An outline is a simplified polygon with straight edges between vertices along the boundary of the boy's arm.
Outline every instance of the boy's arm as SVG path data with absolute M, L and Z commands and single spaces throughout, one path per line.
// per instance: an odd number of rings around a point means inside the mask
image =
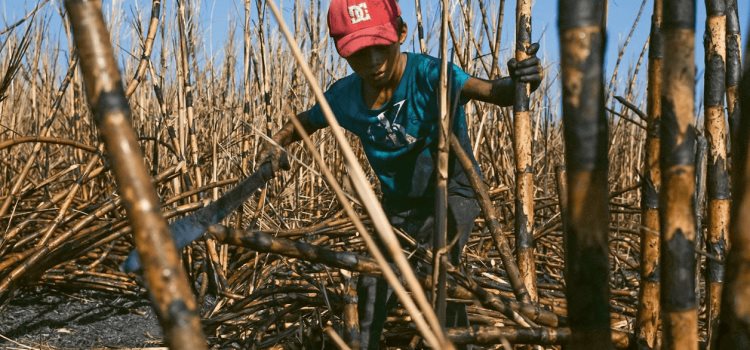
M 495 104 L 501 106 L 510 106 L 514 103 L 515 89 L 514 80 L 509 77 L 505 77 L 498 79 L 492 81 L 474 77 L 470 77 L 463 86 L 461 93 L 462 97 L 466 99 L 472 99 Z
M 258 157 L 260 160 L 259 165 L 270 161 L 274 170 L 275 171 L 281 168 L 288 170 L 289 162 L 280 162 L 282 155 L 286 152 L 285 147 L 292 143 L 302 139 L 300 135 L 295 131 L 294 125 L 291 121 L 287 121 L 280 130 L 275 133 L 271 138 L 276 144 L 266 143 Z M 321 128 L 311 123 L 307 112 L 297 113 L 297 118 L 307 134 L 311 135 Z
M 488 80 L 472 77 L 467 80 L 464 85 L 461 92 L 463 98 L 468 99 L 472 99 L 495 104 L 501 106 L 509 106 L 513 105 L 515 98 L 515 82 L 529 83 L 532 92 L 536 90 L 541 83 L 542 75 L 542 70 L 540 62 L 536 55 L 539 45 L 535 43 L 530 46 L 527 52 L 530 56 L 528 59 L 518 62 L 512 58 L 508 63 L 510 76 L 501 78 L 494 80 Z

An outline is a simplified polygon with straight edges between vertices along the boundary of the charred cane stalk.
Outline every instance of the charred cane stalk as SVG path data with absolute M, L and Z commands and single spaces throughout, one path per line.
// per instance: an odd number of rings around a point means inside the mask
M 607 153 L 608 141 L 607 121 L 604 106 L 603 77 L 603 57 L 605 34 L 602 24 L 604 13 L 604 3 L 598 0 L 559 0 L 559 10 L 563 95 L 563 113 L 568 191 L 568 198 L 565 241 L 566 280 L 569 321 L 572 333 L 568 343 L 572 349 L 607 349 L 612 347 L 609 312 L 608 261 L 608 241 L 609 221 L 607 175 L 608 163 Z
M 451 328 L 447 330 L 447 335 L 455 344 L 467 344 L 490 345 L 497 344 L 505 340 L 513 344 L 556 345 L 566 344 L 571 340 L 572 333 L 570 328 L 530 328 L 508 327 L 474 326 L 470 328 Z M 617 349 L 627 349 L 631 343 L 627 333 L 619 332 L 613 332 L 612 337 L 612 341 Z
M 536 267 L 534 255 L 534 187 L 532 153 L 532 133 L 531 118 L 529 107 L 530 84 L 518 82 L 515 88 L 515 100 L 513 108 L 514 116 L 514 127 L 513 140 L 516 165 L 515 232 L 518 265 L 522 278 L 532 301 L 538 300 L 536 288 Z M 531 44 L 531 0 L 518 0 L 516 10 L 516 42 L 515 59 L 520 62 L 528 58 L 527 50 Z
M 737 4 L 737 0 L 726 0 L 726 90 L 727 108 L 732 148 L 731 154 L 734 158 L 738 151 L 736 147 L 740 142 L 736 138 L 741 114 L 740 105 L 740 94 L 739 87 L 742 75 L 741 38 L 740 27 Z
M 176 250 L 171 240 L 166 222 L 159 212 L 160 206 L 145 165 L 134 131 L 130 125 L 130 109 L 127 102 L 102 13 L 100 1 L 67 0 L 64 4 L 69 14 L 76 46 L 79 50 L 82 69 L 87 89 L 87 97 L 95 116 L 95 120 L 111 158 L 111 164 L 123 198 L 130 223 L 134 229 L 136 245 L 145 264 L 145 276 L 154 303 L 154 307 L 166 335 L 168 345 L 173 348 L 184 349 L 207 349 L 196 308 L 196 304 Z
M 661 31 L 663 12 L 663 0 L 655 0 L 652 17 L 650 39 L 648 73 L 647 102 L 647 135 L 645 147 L 645 160 L 642 183 L 641 211 L 641 277 L 639 294 L 638 313 L 636 319 L 636 329 L 637 345 L 641 348 L 654 349 L 656 345 L 660 306 L 659 299 L 659 195 L 661 184 L 661 177 L 659 164 L 660 150 L 659 126 L 661 117 L 661 108 L 660 99 L 662 84 L 662 66 L 663 52 Z
M 662 77 L 663 87 L 661 98 L 662 111 L 660 161 L 663 187 L 660 193 L 661 269 L 661 294 L 664 342 L 665 349 L 697 349 L 698 342 L 697 329 L 697 310 L 695 288 L 696 261 L 695 252 L 696 220 L 693 208 L 693 199 L 695 192 L 695 150 L 696 138 L 694 104 L 694 60 L 695 0 L 664 0 L 664 60 L 669 63 L 664 68 Z
M 260 252 L 278 254 L 291 258 L 300 259 L 333 267 L 376 276 L 383 275 L 382 265 L 371 258 L 348 252 L 335 251 L 311 244 L 275 237 L 270 234 L 259 231 L 248 231 L 238 230 L 219 225 L 211 225 L 208 232 L 221 243 L 244 247 Z M 475 284 L 467 288 L 452 280 L 448 280 L 446 290 L 450 296 L 460 299 L 478 299 L 482 305 L 500 312 L 512 320 L 517 319 L 518 314 L 522 315 L 532 321 L 546 326 L 555 327 L 561 326 L 565 322 L 553 313 L 533 305 L 500 298 Z M 421 283 L 428 287 L 433 286 L 432 277 L 421 278 Z M 447 264 L 452 275 L 461 275 L 460 271 Z
M 730 230 L 731 249 L 728 254 L 726 264 L 726 280 L 722 293 L 721 320 L 719 328 L 717 349 L 733 349 L 750 348 L 750 309 L 747 302 L 750 298 L 750 196 L 747 191 L 750 184 L 750 169 L 748 148 L 750 144 L 750 83 L 750 73 L 746 67 L 741 87 L 741 108 L 742 117 L 739 121 L 739 126 L 736 131 L 736 154 L 733 158 L 734 178 L 733 185 L 735 197 L 732 207 Z
M 706 0 L 707 17 L 705 43 L 705 61 L 706 69 L 704 82 L 705 130 L 708 146 L 707 173 L 708 191 L 708 230 L 706 240 L 706 250 L 718 259 L 708 259 L 706 271 L 707 293 L 706 297 L 707 317 L 707 342 L 710 349 L 714 339 L 714 334 L 718 327 L 721 291 L 724 275 L 723 262 L 728 241 L 728 234 L 730 222 L 730 185 L 727 160 L 727 128 L 724 114 L 726 39 L 726 7 L 725 0 Z

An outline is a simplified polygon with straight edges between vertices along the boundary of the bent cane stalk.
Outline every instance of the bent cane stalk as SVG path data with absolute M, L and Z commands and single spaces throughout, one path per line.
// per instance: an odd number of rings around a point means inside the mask
M 724 270 L 723 263 L 728 242 L 728 234 L 730 222 L 730 185 L 727 160 L 727 129 L 724 112 L 726 43 L 726 7 L 725 0 L 706 0 L 707 19 L 706 24 L 705 47 L 705 65 L 706 69 L 704 83 L 705 130 L 708 146 L 707 172 L 708 194 L 708 230 L 706 240 L 706 250 L 718 259 L 708 259 L 706 271 L 707 344 L 710 349 L 715 341 L 714 334 L 718 328 L 721 290 L 724 279 Z
M 350 178 L 382 241 L 389 251 L 401 273 L 407 286 L 412 293 L 419 311 L 410 308 L 409 312 L 430 346 L 446 349 L 453 349 L 453 345 L 446 338 L 437 317 L 407 259 L 402 252 L 401 246 L 366 176 L 331 109 L 315 77 L 303 56 L 295 38 L 291 34 L 282 15 L 274 1 L 269 0 L 268 5 L 272 11 L 300 69 L 303 73 L 313 91 L 340 149 L 343 154 L 347 167 L 350 172 Z M 377 259 L 384 258 L 374 253 L 374 241 L 366 240 L 368 248 Z M 406 305 L 411 299 L 407 295 L 398 294 L 399 300 Z M 399 282 L 394 278 L 387 278 L 388 283 L 395 288 Z M 423 326 L 426 319 L 429 329 Z
M 698 349 L 698 319 L 695 289 L 696 260 L 695 253 L 696 221 L 693 205 L 695 190 L 695 151 L 696 137 L 694 103 L 695 77 L 694 62 L 695 0 L 664 0 L 664 21 L 663 25 L 664 61 L 669 63 L 663 69 L 663 88 L 661 96 L 662 119 L 661 126 L 661 159 L 662 189 L 660 193 L 661 269 L 661 296 L 664 345 L 665 349 Z
M 111 158 L 112 169 L 117 180 L 127 214 L 134 231 L 136 246 L 144 262 L 146 279 L 157 315 L 164 330 L 167 343 L 173 349 L 206 349 L 207 345 L 202 332 L 195 301 L 174 245 L 171 240 L 166 222 L 159 212 L 160 206 L 145 165 L 134 131 L 130 125 L 130 109 L 126 99 L 101 9 L 101 1 L 68 0 L 64 4 L 69 14 L 76 46 L 79 50 L 82 69 L 86 86 L 87 97 L 95 116 L 95 121 Z
M 609 311 L 608 260 L 608 241 L 609 221 L 607 176 L 608 172 L 608 130 L 604 104 L 603 77 L 603 58 L 605 34 L 602 24 L 604 13 L 604 3 L 599 0 L 559 0 L 559 22 L 561 49 L 563 99 L 563 115 L 568 193 L 565 227 L 566 298 L 568 303 L 569 322 L 572 333 L 569 343 L 570 349 L 612 349 Z
M 459 162 L 463 168 L 473 188 L 487 224 L 491 232 L 494 242 L 499 253 L 517 300 L 527 303 L 531 303 L 531 299 L 521 276 L 519 269 L 514 260 L 510 246 L 502 232 L 502 229 L 497 212 L 489 196 L 487 187 L 475 170 L 472 162 L 461 146 L 459 141 L 455 135 L 451 135 L 451 146 Z
M 515 232 L 518 267 L 527 290 L 532 301 L 537 301 L 538 297 L 536 289 L 536 266 L 534 254 L 534 187 L 532 154 L 533 144 L 531 118 L 529 107 L 530 83 L 517 83 L 515 89 L 515 101 L 513 106 L 514 120 L 514 126 L 513 141 L 516 167 L 515 210 Z M 519 62 L 528 58 L 527 50 L 531 44 L 531 0 L 518 0 L 516 10 L 516 38 L 515 59 Z
M 663 52 L 661 31 L 663 12 L 663 0 L 655 0 L 653 10 L 651 26 L 648 67 L 647 106 L 647 132 L 645 148 L 645 157 L 641 193 L 641 233 L 640 237 L 641 257 L 641 274 L 638 309 L 636 320 L 636 344 L 640 347 L 651 349 L 656 347 L 657 334 L 660 308 L 659 299 L 659 244 L 659 193 L 661 186 L 661 176 L 659 163 L 660 147 L 659 127 L 661 116 L 661 101 Z

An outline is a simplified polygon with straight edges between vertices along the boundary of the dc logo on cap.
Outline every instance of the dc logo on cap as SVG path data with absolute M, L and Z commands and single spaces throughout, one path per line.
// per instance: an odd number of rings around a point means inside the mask
M 348 12 L 350 16 L 352 24 L 356 24 L 361 22 L 370 20 L 371 18 L 367 6 L 368 5 L 364 2 L 357 5 L 353 5 L 348 7 Z

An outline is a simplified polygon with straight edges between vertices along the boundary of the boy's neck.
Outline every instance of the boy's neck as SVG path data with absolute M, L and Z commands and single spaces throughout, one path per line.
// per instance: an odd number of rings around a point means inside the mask
M 408 57 L 406 53 L 401 52 L 399 61 L 393 74 L 386 84 L 378 86 L 371 84 L 364 80 L 362 80 L 362 97 L 366 106 L 371 109 L 378 109 L 390 101 L 395 91 L 398 87 L 405 71 Z

